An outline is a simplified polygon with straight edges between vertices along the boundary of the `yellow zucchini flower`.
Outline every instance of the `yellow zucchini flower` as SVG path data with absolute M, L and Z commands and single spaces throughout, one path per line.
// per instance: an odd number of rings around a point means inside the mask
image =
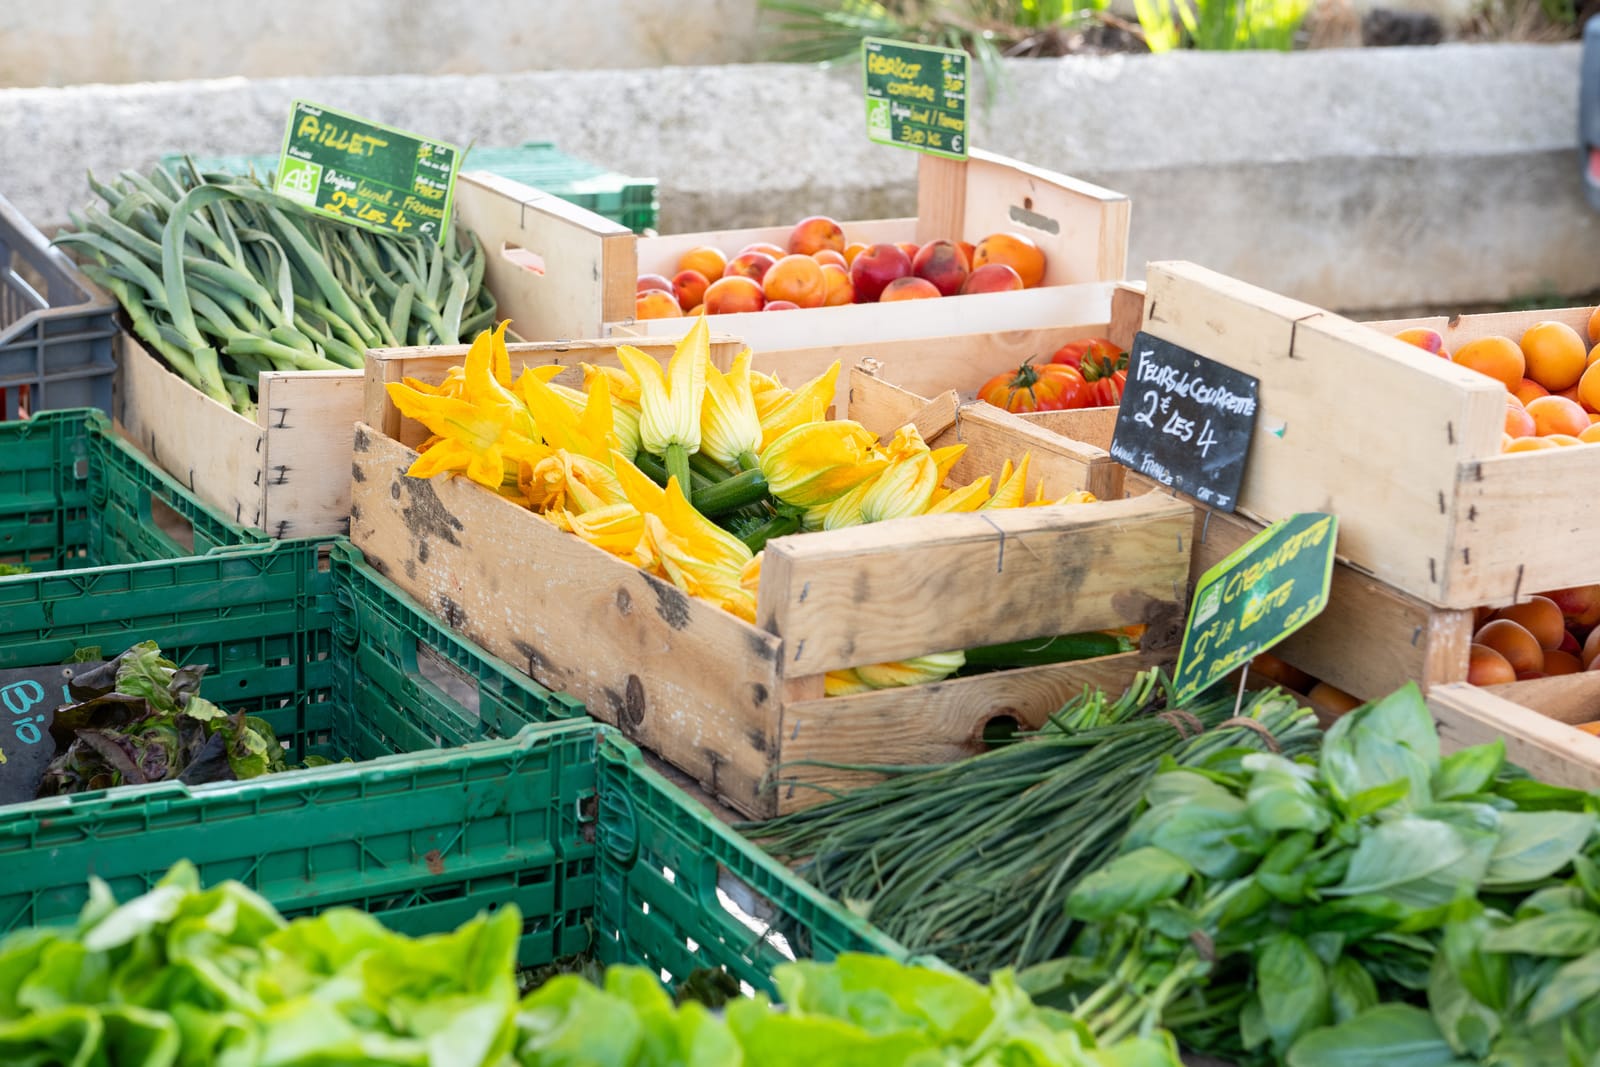
M 644 535 L 644 516 L 629 503 L 623 502 L 580 513 L 568 511 L 548 513 L 561 528 L 569 530 L 581 539 L 606 551 L 632 565 L 643 567 L 638 547 Z
M 509 319 L 492 332 L 483 331 L 468 350 L 459 395 L 428 394 L 401 383 L 389 383 L 387 392 L 402 414 L 424 424 L 437 438 L 409 469 L 408 475 L 423 479 L 440 473 L 464 471 L 471 479 L 497 491 L 506 481 L 509 470 L 514 481 L 519 462 L 536 463 L 551 452 L 538 437 L 532 416 L 516 395 L 497 381 L 493 368 L 496 344 L 504 351 L 503 334 Z
M 706 394 L 701 413 L 701 453 L 732 470 L 754 464 L 756 454 L 763 442 L 763 432 L 751 388 L 750 368 L 751 352 L 746 348 L 735 360 L 727 375 L 709 364 L 706 369 Z
M 1011 460 L 1007 459 L 1004 464 L 1000 475 L 999 486 L 991 499 L 980 506 L 977 510 L 993 510 L 1019 507 L 1024 504 L 1028 469 L 1030 461 L 1030 453 L 1024 453 L 1020 463 L 1014 466 Z
M 793 391 L 784 386 L 774 375 L 752 370 L 750 376 L 752 395 L 759 418 L 765 423 L 770 416 L 793 396 Z
M 834 397 L 840 365 L 836 360 L 828 370 L 791 393 L 779 404 L 767 411 L 762 411 L 758 397 L 758 409 L 763 435 L 763 447 L 769 446 L 780 437 L 799 426 L 823 420 Z
M 843 669 L 829 672 L 824 677 L 824 696 L 829 697 L 844 696 L 873 691 L 873 687 L 864 683 L 854 669 Z
M 862 497 L 860 504 L 861 522 L 868 523 L 921 514 L 926 510 L 940 484 L 938 464 L 914 425 L 907 424 L 899 429 L 885 451 L 888 461 L 887 468 L 873 480 L 871 487 Z
M 645 452 L 663 455 L 668 471 L 684 485 L 689 485 L 688 456 L 699 450 L 701 441 L 701 412 L 709 363 L 709 333 L 705 318 L 700 317 L 678 344 L 665 372 L 655 360 L 633 346 L 618 346 L 618 355 L 628 373 L 639 383 L 641 414 L 640 429 L 641 445 Z
M 831 502 L 883 470 L 889 461 L 875 450 L 875 436 L 859 424 L 848 420 L 801 424 L 769 444 L 761 456 L 761 468 L 773 496 L 796 507 L 812 508 Z
M 890 663 L 856 667 L 854 671 L 863 684 L 873 689 L 880 689 L 923 684 L 942 680 L 961 668 L 965 663 L 965 651 L 957 650 L 948 652 L 936 653 Z
M 965 486 L 950 490 L 941 490 L 924 514 L 964 513 L 978 510 L 989 498 L 990 476 L 986 475 Z
M 522 399 L 533 416 L 546 443 L 555 448 L 573 452 L 592 459 L 609 463 L 611 453 L 618 443 L 615 438 L 613 411 L 607 378 L 598 379 L 580 412 L 575 412 L 564 396 L 540 379 L 539 375 L 528 372 L 516 382 Z

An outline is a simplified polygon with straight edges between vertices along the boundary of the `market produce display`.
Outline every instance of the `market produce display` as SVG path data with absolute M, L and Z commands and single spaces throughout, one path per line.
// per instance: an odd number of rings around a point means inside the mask
M 370 232 L 342 222 L 310 216 L 253 177 L 202 173 L 184 166 L 154 169 L 148 176 L 127 170 L 112 184 L 90 180 L 107 209 L 91 206 L 56 240 L 81 254 L 83 272 L 117 298 L 137 336 L 195 388 L 242 413 L 253 416 L 258 372 L 360 368 L 368 347 L 455 343 L 492 325 L 497 305 L 483 284 L 484 252 L 475 236 L 450 229 L 443 245 Z
M 754 622 L 763 548 L 770 538 L 806 530 L 833 530 L 896 518 L 1093 501 L 1087 492 L 1046 500 L 1042 481 L 1029 496 L 1029 454 L 1006 460 L 1001 470 L 963 485 L 945 484 L 965 445 L 930 449 L 913 425 L 902 426 L 885 445 L 857 422 L 825 419 L 839 365 L 794 390 L 751 370 L 748 351 L 725 374 L 709 363 L 709 329 L 702 318 L 680 341 L 666 369 L 635 347 L 619 346 L 620 369 L 585 365 L 585 390 L 550 383 L 562 367 L 529 368 L 513 382 L 502 326 L 477 337 L 463 367 L 453 369 L 440 387 L 413 380 L 387 385 L 388 393 L 402 414 L 421 422 L 432 434 L 407 472 L 413 479 L 457 472 L 593 544 L 747 621 Z M 936 681 L 964 666 L 964 649 L 828 673 L 829 696 Z M 1074 645 L 1060 647 L 1061 659 L 1085 658 Z M 1002 663 L 990 652 L 987 667 Z
M 203 888 L 193 866 L 177 866 L 148 894 L 119 904 L 99 879 L 75 927 L 19 931 L 0 939 L 0 1060 L 15 1067 L 73 1064 L 317 1067 L 536 1067 L 583 1064 L 649 1067 L 836 1064 L 1109 1067 L 1181 1067 L 1174 1044 L 1165 1036 L 1139 1037 L 1104 1047 L 1064 1011 L 1035 1006 L 1007 973 L 986 986 L 959 976 L 853 954 L 827 964 L 804 962 L 778 968 L 781 1009 L 762 997 L 705 1005 L 690 998 L 702 984 L 691 974 L 676 1004 L 655 974 L 638 966 L 612 966 L 596 985 L 578 975 L 556 975 L 519 998 L 515 950 L 522 917 L 514 906 L 467 922 L 454 931 L 415 939 L 391 932 L 362 912 L 342 908 L 287 923 L 268 902 L 234 881 Z
M 975 244 L 940 238 L 923 244 L 849 241 L 843 225 L 828 217 L 815 216 L 800 221 L 789 236 L 786 248 L 761 241 L 731 253 L 707 244 L 682 253 L 673 277 L 651 273 L 639 275 L 636 287 L 636 318 L 644 319 L 795 309 L 932 298 L 1037 287 L 1043 280 L 1047 257 L 1032 239 L 1013 231 L 990 234 Z

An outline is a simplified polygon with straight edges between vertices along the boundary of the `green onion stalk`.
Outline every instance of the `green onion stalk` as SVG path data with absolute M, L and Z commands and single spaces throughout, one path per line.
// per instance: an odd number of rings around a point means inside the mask
M 798 873 L 916 953 L 933 954 L 970 975 L 983 976 L 1006 967 L 1025 968 L 1063 955 L 1075 927 L 1062 905 L 1076 883 L 1114 857 L 1151 778 L 1164 763 L 1195 766 L 1232 751 L 1279 750 L 1290 756 L 1314 750 L 1319 734 L 1310 715 L 1278 690 L 1249 694 L 1236 715 L 1234 694 L 1178 705 L 1164 675 L 1144 672 L 1119 699 L 1089 690 L 1066 706 L 1043 727 L 975 757 L 944 765 L 920 767 L 850 766 L 884 776 L 881 782 L 790 815 L 741 828 L 774 855 L 798 864 Z
M 55 241 L 78 254 L 86 275 L 119 300 L 134 334 L 190 384 L 217 401 L 253 418 L 259 373 L 361 368 L 367 348 L 459 343 L 495 323 L 496 301 L 484 286 L 485 252 L 475 235 L 460 236 L 451 222 L 443 243 L 369 232 L 338 220 L 309 215 L 255 177 L 202 172 L 187 162 L 146 175 L 125 170 L 110 184 L 89 177 L 89 185 L 107 206 L 90 205 Z

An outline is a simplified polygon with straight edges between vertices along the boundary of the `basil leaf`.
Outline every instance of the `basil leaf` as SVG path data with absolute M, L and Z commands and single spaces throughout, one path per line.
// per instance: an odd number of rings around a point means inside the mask
M 1297 1042 L 1287 1056 L 1288 1067 L 1470 1067 L 1459 1060 L 1427 1011 L 1410 1005 L 1383 1004 L 1346 1022 L 1311 1032 Z
M 1327 975 L 1320 960 L 1302 939 L 1291 934 L 1284 934 L 1270 940 L 1256 961 L 1256 989 L 1261 1006 L 1263 1024 L 1275 1050 L 1281 1055 L 1303 1034 L 1327 1022 L 1330 1016 Z
M 1543 812 L 1507 812 L 1502 815 L 1500 840 L 1494 851 L 1485 880 L 1485 888 L 1500 888 L 1536 882 L 1555 874 L 1570 864 L 1598 827 L 1596 817 L 1587 813 L 1547 811 Z
M 1600 915 L 1586 911 L 1560 911 L 1534 917 L 1490 932 L 1483 940 L 1483 950 L 1499 953 L 1517 953 L 1540 956 L 1577 957 L 1600 948 Z
M 1450 822 L 1413 816 L 1404 816 L 1374 827 L 1357 845 L 1342 883 L 1325 891 L 1330 895 L 1345 896 L 1380 893 L 1410 908 L 1428 908 L 1449 903 L 1462 888 L 1475 888 L 1482 879 L 1497 839 L 1491 831 L 1469 828 Z
M 1527 1022 L 1533 1026 L 1563 1019 L 1590 1001 L 1589 1011 L 1600 1010 L 1600 951 L 1593 951 L 1559 968 L 1529 1004 Z
M 1186 885 L 1193 872 L 1183 860 L 1159 848 L 1147 847 L 1120 856 L 1106 866 L 1084 878 L 1075 886 L 1066 903 L 1067 913 L 1078 920 L 1096 921 L 1120 914 L 1136 912 L 1175 895 Z
M 1432 782 L 1433 794 L 1440 799 L 1452 799 L 1480 793 L 1491 783 L 1505 762 L 1504 741 L 1497 738 L 1493 743 L 1465 748 L 1453 753 L 1442 760 Z

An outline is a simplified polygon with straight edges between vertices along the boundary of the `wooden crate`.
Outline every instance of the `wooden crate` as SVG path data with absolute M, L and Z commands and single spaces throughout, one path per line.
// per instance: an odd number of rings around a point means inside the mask
M 1086 684 L 1120 687 L 1140 668 L 1169 659 L 1182 619 L 1193 512 L 1187 504 L 1158 497 L 1069 506 L 910 519 L 774 540 L 764 557 L 756 627 L 683 593 L 466 481 L 446 476 L 422 482 L 405 477 L 417 435 L 389 404 L 382 384 L 406 376 L 437 381 L 464 349 L 371 353 L 366 422 L 357 428 L 351 534 L 372 563 L 456 628 L 551 687 L 580 696 L 594 713 L 682 769 L 725 803 L 751 817 L 769 817 L 822 799 L 805 787 L 766 788 L 778 767 L 806 760 L 918 765 L 978 751 L 986 724 L 1001 718 L 1034 727 Z M 1091 661 L 1012 671 L 845 697 L 823 697 L 823 676 L 831 670 L 951 649 L 1138 623 L 1150 626 L 1145 650 Z M 1085 465 L 1061 440 L 1002 413 L 959 410 L 950 419 L 931 411 L 926 423 L 934 443 L 963 438 L 970 446 L 954 478 L 997 467 L 1002 453 L 1033 452 L 1033 472 L 1057 495 L 1084 486 Z M 570 348 L 514 346 L 513 361 L 572 359 Z M 848 788 L 867 776 L 805 767 L 807 781 Z M 875 384 L 865 379 L 856 392 L 866 404 Z M 593 360 L 600 345 L 590 344 L 579 355 Z
M 1185 263 L 1157 263 L 1149 268 L 1144 330 L 1260 379 L 1260 412 L 1239 498 L 1240 515 L 1267 523 L 1301 511 L 1333 511 L 1340 516 L 1340 558 L 1388 585 L 1432 605 L 1453 609 L 1506 605 L 1532 592 L 1600 581 L 1600 553 L 1593 549 L 1596 511 L 1587 494 L 1572 489 L 1600 482 L 1600 449 L 1579 447 L 1532 453 L 1501 454 L 1505 391 L 1500 384 L 1387 335 L 1409 324 L 1442 326 L 1448 347 L 1497 331 L 1515 338 L 1531 323 L 1555 317 L 1575 321 L 1576 312 L 1534 312 L 1382 324 L 1381 331 Z
M 362 413 L 362 370 L 261 374 L 257 417 L 253 421 L 204 395 L 147 352 L 135 339 L 125 333 L 120 339 L 121 382 L 116 403 L 118 425 L 136 445 L 205 501 L 238 522 L 278 537 L 324 536 L 349 531 L 351 432 Z M 478 234 L 488 254 L 484 279 L 518 337 L 545 339 L 589 336 L 615 307 L 632 308 L 633 283 L 626 275 L 634 246 L 628 229 L 562 200 L 482 171 L 461 175 L 455 199 L 459 225 Z M 614 279 L 603 268 L 624 272 Z
M 1503 738 L 1509 760 L 1545 782 L 1588 790 L 1600 790 L 1600 738 L 1577 729 L 1575 724 L 1600 720 L 1600 670 L 1525 681 L 1483 688 L 1460 684 L 1436 687 L 1428 695 L 1428 702 L 1446 752 Z
M 717 316 L 713 327 L 744 338 L 755 352 L 969 335 L 1005 329 L 1019 331 L 1062 325 L 1061 308 L 1051 288 L 1120 280 L 1125 273 L 1130 207 L 1128 197 L 1060 174 L 976 150 L 966 162 L 920 156 L 917 218 L 843 222 L 847 239 L 869 243 L 966 239 L 974 242 L 991 233 L 1008 230 L 1025 233 L 1039 244 L 1047 259 L 1045 276 L 1039 288 L 1024 291 L 791 311 L 781 316 L 762 312 Z M 730 254 L 758 240 L 785 246 L 793 225 L 640 238 L 637 247 L 637 269 L 672 276 L 684 251 L 708 243 Z M 610 325 L 612 335 L 681 336 L 688 325 L 686 319 L 633 320 L 632 305 Z

